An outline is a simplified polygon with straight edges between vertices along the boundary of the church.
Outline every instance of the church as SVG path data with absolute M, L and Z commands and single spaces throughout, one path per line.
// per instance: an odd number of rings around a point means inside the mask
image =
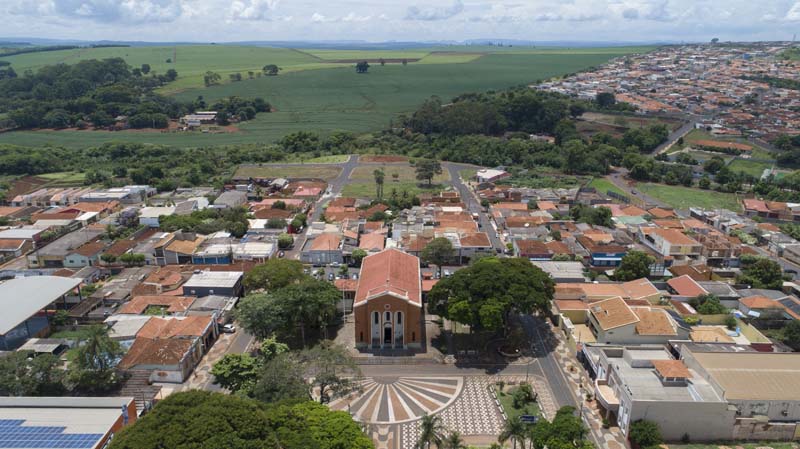
M 367 256 L 363 261 L 353 306 L 356 347 L 360 349 L 416 349 L 421 347 L 422 329 L 424 318 L 419 258 L 395 249 L 388 249 L 379 253 Z

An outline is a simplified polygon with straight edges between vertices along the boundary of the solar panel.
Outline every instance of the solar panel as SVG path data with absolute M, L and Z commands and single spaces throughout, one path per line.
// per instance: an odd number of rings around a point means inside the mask
M 786 307 L 792 311 L 797 314 L 800 314 L 800 303 L 796 302 L 791 298 L 785 298 L 779 301 L 779 302 Z
M 47 448 L 58 449 L 92 449 L 104 434 L 76 434 L 64 433 L 66 428 L 62 426 L 24 426 L 25 420 L 0 419 L 0 448 L 20 448 L 43 449 Z

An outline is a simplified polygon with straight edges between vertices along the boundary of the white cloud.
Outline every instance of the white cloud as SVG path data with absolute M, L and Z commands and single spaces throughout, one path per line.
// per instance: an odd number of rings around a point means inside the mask
M 405 17 L 406 20 L 435 21 L 445 20 L 453 17 L 463 12 L 464 8 L 463 2 L 460 0 L 455 0 L 452 5 L 445 7 L 421 7 L 414 5 L 408 7 Z
M 231 3 L 228 16 L 230 20 L 266 21 L 272 19 L 272 13 L 277 6 L 279 0 L 236 0 Z
M 66 18 L 86 19 L 101 23 L 111 23 L 115 22 L 130 23 L 159 22 L 171 22 L 180 17 L 183 11 L 182 5 L 179 0 L 54 0 L 43 2 L 45 12 Z M 38 9 L 41 13 L 42 5 Z
M 799 2 L 795 2 L 792 6 L 787 12 L 785 18 L 786 20 L 791 21 L 800 21 L 800 0 Z

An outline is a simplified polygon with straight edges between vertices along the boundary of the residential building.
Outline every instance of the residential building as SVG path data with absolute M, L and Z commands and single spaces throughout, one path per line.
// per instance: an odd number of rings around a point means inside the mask
M 318 235 L 312 239 L 307 240 L 301 252 L 301 260 L 305 263 L 309 263 L 318 266 L 344 262 L 343 245 L 343 237 L 341 233 L 328 233 L 326 232 Z
M 702 254 L 703 246 L 698 242 L 677 229 L 665 229 L 653 227 L 639 227 L 639 237 L 641 242 L 648 247 L 652 249 L 662 256 L 672 258 L 675 264 L 683 264 L 690 263 L 690 261 L 699 259 Z
M 159 218 L 162 216 L 170 216 L 174 214 L 176 209 L 175 206 L 162 206 L 160 207 L 144 207 L 139 212 L 139 224 L 153 228 L 160 228 L 160 223 Z
M 193 274 L 182 286 L 183 294 L 187 296 L 204 297 L 204 296 L 215 295 L 235 297 L 241 296 L 243 291 L 242 283 L 243 277 L 243 272 L 239 271 L 200 271 Z
M 689 338 L 689 329 L 685 324 L 679 323 L 664 309 L 652 307 L 631 307 L 622 298 L 612 298 L 590 304 L 588 308 L 587 324 L 598 343 L 623 344 L 642 344 L 665 343 L 670 340 L 684 340 Z

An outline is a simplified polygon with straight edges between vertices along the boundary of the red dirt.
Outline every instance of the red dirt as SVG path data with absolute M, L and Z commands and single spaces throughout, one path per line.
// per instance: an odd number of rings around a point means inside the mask
M 12 182 L 10 188 L 7 193 L 6 197 L 9 201 L 15 197 L 15 196 L 35 191 L 50 181 L 46 179 L 35 176 L 26 176 L 28 177 L 21 178 Z
M 408 162 L 408 158 L 404 156 L 384 155 L 362 155 L 358 158 L 360 162 L 390 163 Z

